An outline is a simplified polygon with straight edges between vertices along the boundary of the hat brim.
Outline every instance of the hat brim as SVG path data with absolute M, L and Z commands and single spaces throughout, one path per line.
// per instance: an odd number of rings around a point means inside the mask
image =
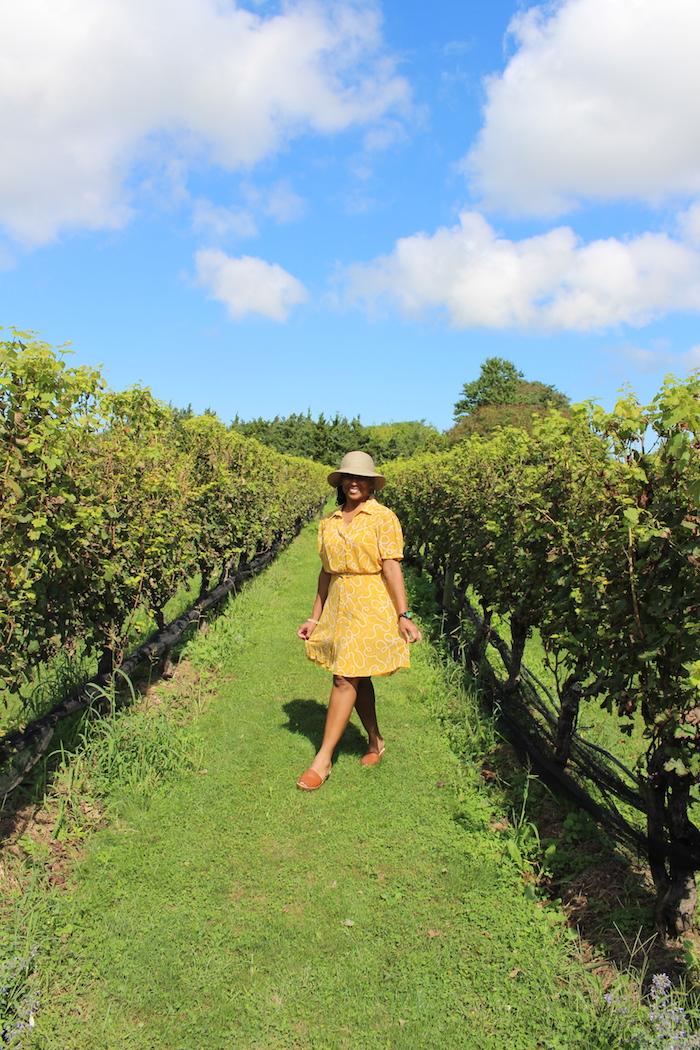
M 385 484 L 385 477 L 377 473 L 370 475 L 361 474 L 357 472 L 353 472 L 356 477 L 364 477 L 375 482 L 375 491 L 381 490 Z M 337 488 L 341 483 L 342 479 L 345 475 L 345 472 L 337 471 L 332 471 L 327 477 L 329 485 Z

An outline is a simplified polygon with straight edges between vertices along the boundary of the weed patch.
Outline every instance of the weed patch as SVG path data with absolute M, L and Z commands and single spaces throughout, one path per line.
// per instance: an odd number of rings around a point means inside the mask
M 36 955 L 36 947 L 25 951 L 5 946 L 5 951 L 0 957 L 0 1046 L 9 1050 L 19 1050 L 25 1043 L 25 1038 L 34 1026 L 36 1013 L 39 1001 L 34 986 L 34 971 Z

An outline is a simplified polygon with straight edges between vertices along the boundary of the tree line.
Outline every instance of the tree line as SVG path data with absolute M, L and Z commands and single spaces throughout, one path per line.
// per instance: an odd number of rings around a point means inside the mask
M 489 433 L 503 426 L 515 426 L 531 431 L 534 417 L 552 408 L 568 412 L 569 398 L 551 385 L 527 379 L 513 363 L 501 357 L 489 357 L 482 363 L 478 379 L 465 383 L 454 408 L 454 426 L 443 432 L 423 420 L 364 425 L 357 416 L 349 418 L 339 413 L 329 416 L 322 414 L 314 419 L 310 412 L 278 416 L 271 420 L 260 418 L 244 421 L 237 415 L 231 424 L 233 430 L 257 440 L 281 453 L 303 456 L 324 464 L 334 464 L 350 449 L 366 451 L 380 464 L 426 452 L 439 452 L 476 433 Z

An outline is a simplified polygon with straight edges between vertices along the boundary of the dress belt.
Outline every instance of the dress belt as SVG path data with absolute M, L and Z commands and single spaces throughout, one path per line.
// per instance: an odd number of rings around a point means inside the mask
M 346 572 L 342 573 L 330 573 L 329 575 L 333 578 L 354 577 L 358 576 L 362 576 L 381 575 L 381 570 L 371 573 Z

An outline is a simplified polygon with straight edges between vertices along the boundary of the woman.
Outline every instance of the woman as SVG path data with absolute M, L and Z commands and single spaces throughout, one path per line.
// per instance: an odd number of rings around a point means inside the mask
M 330 775 L 333 753 L 346 727 L 354 706 L 368 735 L 368 751 L 360 761 L 364 766 L 377 765 L 386 749 L 378 726 L 372 675 L 389 675 L 399 668 L 410 666 L 408 644 L 421 640 L 421 634 L 411 619 L 400 564 L 403 553 L 403 537 L 398 519 L 393 512 L 373 499 L 373 494 L 384 486 L 385 478 L 376 472 L 372 457 L 361 451 L 346 453 L 338 470 L 328 475 L 328 482 L 338 490 L 338 510 L 320 522 L 318 543 L 322 564 L 312 614 L 296 633 L 305 641 L 307 656 L 334 674 L 322 745 L 310 767 L 296 783 L 303 790 L 318 789 Z

